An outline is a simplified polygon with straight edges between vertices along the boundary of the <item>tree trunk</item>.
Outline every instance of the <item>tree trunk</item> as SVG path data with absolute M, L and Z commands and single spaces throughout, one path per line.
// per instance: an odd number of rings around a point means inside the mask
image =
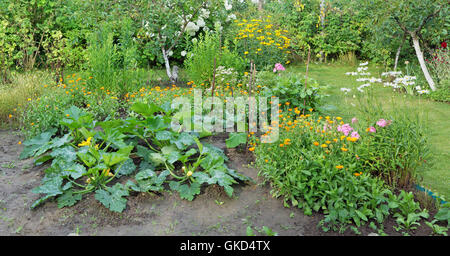
M 258 3 L 258 11 L 261 12 L 262 12 L 263 8 L 263 1 L 265 0 L 259 0 Z
M 164 48 L 165 47 L 162 47 L 162 51 L 164 62 L 165 62 L 166 72 L 170 81 L 171 81 L 172 84 L 174 81 L 172 74 L 172 73 L 169 60 L 167 54 L 168 54 Z
M 321 32 L 321 36 L 323 36 L 324 32 L 323 33 L 324 27 L 325 11 L 325 1 L 323 0 L 321 0 L 320 7 L 321 26 L 322 31 Z M 325 57 L 324 52 L 321 50 L 319 54 L 320 54 L 320 62 L 324 62 L 323 61 Z
M 420 48 L 419 40 L 415 32 L 410 32 L 413 42 L 414 48 L 420 64 L 421 68 L 428 83 L 432 91 L 435 91 L 436 89 L 435 84 L 432 78 L 429 73 L 424 60 L 423 54 Z
M 402 48 L 406 39 L 406 33 L 404 33 L 401 44 L 399 46 L 396 54 L 394 66 L 394 71 L 396 71 L 398 64 L 398 62 L 401 51 Z

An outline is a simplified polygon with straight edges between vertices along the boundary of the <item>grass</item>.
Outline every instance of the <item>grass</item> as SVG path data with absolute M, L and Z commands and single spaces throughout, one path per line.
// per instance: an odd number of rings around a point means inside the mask
M 418 182 L 419 184 L 445 197 L 447 202 L 450 198 L 450 188 L 448 184 L 450 183 L 450 145 L 449 141 L 450 127 L 450 104 L 431 101 L 415 96 L 406 95 L 393 92 L 391 88 L 385 88 L 378 84 L 374 89 L 374 95 L 377 101 L 383 105 L 383 109 L 388 113 L 393 112 L 402 111 L 408 116 L 412 118 L 419 116 L 424 120 L 428 127 L 429 131 L 429 141 L 431 145 L 433 154 L 433 162 L 425 165 L 419 170 L 419 175 L 424 179 Z M 356 66 L 340 65 L 336 64 L 326 65 L 311 64 L 309 68 L 309 76 L 329 86 L 325 91 L 330 96 L 325 99 L 325 103 L 334 106 L 327 110 L 329 115 L 338 115 L 348 120 L 358 114 L 359 104 L 358 99 L 353 98 L 353 92 L 359 83 L 355 81 L 355 77 L 345 75 L 346 72 L 356 71 Z M 380 67 L 373 66 L 369 66 L 369 71 L 377 78 L 382 71 Z M 304 65 L 289 68 L 288 71 L 304 73 L 306 69 Z M 340 90 L 341 87 L 352 88 L 352 91 L 346 97 Z
M 17 72 L 13 72 L 11 77 L 12 83 L 8 84 L 4 84 L 0 83 L 0 127 L 12 127 L 14 124 L 13 120 L 17 117 L 16 109 L 18 105 L 26 103 L 28 98 L 35 98 L 39 96 L 42 90 L 42 86 L 46 83 L 51 83 L 52 81 L 50 73 L 45 71 L 34 71 L 32 72 L 23 73 Z M 9 115 L 13 115 L 10 119 Z

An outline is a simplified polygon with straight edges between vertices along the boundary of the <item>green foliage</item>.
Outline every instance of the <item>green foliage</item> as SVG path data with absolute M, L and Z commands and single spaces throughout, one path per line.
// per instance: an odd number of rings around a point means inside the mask
M 235 53 L 229 50 L 226 42 L 222 48 L 220 44 L 221 41 L 219 33 L 215 32 L 204 33 L 204 36 L 200 36 L 198 41 L 194 42 L 191 51 L 187 52 L 187 57 L 184 64 L 188 73 L 190 78 L 197 84 L 202 84 L 203 82 L 205 88 L 210 86 L 212 84 L 214 73 L 214 67 L 216 68 L 216 72 L 222 67 L 227 69 L 229 68 L 233 69 L 229 72 L 235 72 L 237 71 L 242 72 L 245 66 L 244 60 Z M 218 72 L 216 78 L 216 82 L 220 82 L 220 79 L 225 79 L 225 82 L 232 82 L 236 77 L 231 74 L 233 76 L 230 77 L 222 73 Z
M 439 210 L 434 217 L 436 220 L 441 221 L 447 222 L 447 226 L 450 227 L 450 203 L 447 203 L 440 206 Z
M 262 17 L 258 18 L 249 17 L 249 19 L 236 20 L 234 30 L 233 41 L 236 47 L 236 51 L 245 59 L 248 68 L 252 62 L 258 70 L 269 70 L 277 63 L 285 63 L 290 52 L 288 49 L 290 46 L 291 39 L 286 36 L 288 32 L 287 30 L 283 29 L 277 24 L 273 23 L 270 17 Z
M 266 86 L 262 92 L 262 95 L 269 97 L 275 96 L 279 98 L 279 103 L 282 104 L 283 108 L 298 108 L 299 110 L 308 109 L 312 108 L 315 109 L 320 105 L 320 101 L 324 96 L 320 92 L 320 86 L 317 81 L 308 77 L 307 88 L 305 88 L 305 79 L 300 76 L 296 74 L 284 74 L 276 76 L 275 81 L 273 86 L 271 87 Z
M 361 146 L 356 153 L 363 159 L 361 167 L 369 171 L 374 175 L 383 178 L 390 185 L 395 187 L 406 188 L 415 182 L 418 182 L 417 170 L 432 158 L 431 149 L 429 145 L 428 130 L 424 122 L 419 115 L 412 117 L 402 111 L 397 111 L 390 114 L 390 119 L 386 118 L 387 115 L 383 109 L 383 103 L 374 101 L 373 96 L 369 91 L 366 97 L 360 97 L 360 117 L 358 123 L 355 125 L 359 131 L 366 131 L 367 136 L 361 141 Z M 376 123 L 381 120 L 385 120 L 387 127 L 381 127 Z M 368 132 L 369 127 L 374 127 L 377 132 Z
M 152 104 L 135 103 L 131 109 L 141 116 L 124 120 L 114 119 L 97 123 L 89 113 L 73 106 L 64 112 L 65 116 L 60 122 L 68 131 L 61 137 L 52 138 L 56 131 L 55 129 L 40 134 L 24 142 L 25 147 L 21 155 L 21 159 L 34 157 L 36 165 L 51 161 L 50 167 L 46 170 L 42 185 L 34 189 L 33 192 L 46 195 L 33 204 L 32 209 L 50 198 L 57 197 L 59 207 L 70 206 L 81 200 L 81 195 L 95 191 L 95 198 L 111 211 L 122 212 L 125 208 L 129 191 L 144 192 L 160 192 L 166 189 L 165 182 L 171 191 L 177 191 L 182 199 L 193 200 L 199 193 L 202 185 L 219 184 L 231 198 L 233 194 L 232 185 L 250 179 L 228 168 L 225 163 L 227 159 L 221 150 L 209 144 L 202 144 L 195 134 L 181 133 L 170 130 L 171 111 Z M 121 176 L 135 177 L 127 181 L 125 185 L 118 183 L 108 187 L 108 183 Z M 134 161 L 137 158 L 141 160 L 138 167 Z M 93 129 L 97 124 L 102 130 Z
M 226 144 L 227 148 L 234 148 L 242 144 L 245 144 L 247 141 L 247 134 L 245 133 L 230 133 L 229 136 L 230 137 L 226 140 Z
M 402 228 L 413 229 L 420 219 L 428 217 L 426 212 L 421 212 L 411 193 L 401 192 L 400 196 L 395 195 L 381 179 L 370 175 L 370 167 L 364 165 L 365 160 L 358 152 L 365 148 L 364 141 L 369 136 L 363 135 L 358 139 L 351 136 L 347 137 L 337 130 L 337 124 L 342 118 L 319 117 L 314 118 L 309 114 L 290 118 L 280 122 L 280 132 L 279 143 L 261 143 L 255 148 L 256 164 L 260 171 L 259 175 L 263 176 L 265 181 L 270 182 L 273 188 L 271 192 L 274 197 L 283 197 L 286 206 L 292 205 L 301 208 L 306 215 L 311 215 L 313 211 L 325 213 L 325 217 L 320 223 L 325 231 L 332 229 L 342 232 L 347 228 L 353 226 L 358 227 L 373 220 L 380 224 L 390 215 L 394 216 Z M 375 155 L 378 149 L 371 148 Z

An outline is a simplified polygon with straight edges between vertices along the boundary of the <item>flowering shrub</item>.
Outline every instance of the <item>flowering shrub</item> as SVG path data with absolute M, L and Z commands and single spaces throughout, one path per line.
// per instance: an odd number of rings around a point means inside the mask
M 426 211 L 421 212 L 411 193 L 403 193 L 397 198 L 382 180 L 376 177 L 375 171 L 378 166 L 394 172 L 401 166 L 396 163 L 383 161 L 384 157 L 391 159 L 402 158 L 399 161 L 416 157 L 415 153 L 408 155 L 402 144 L 407 136 L 410 141 L 421 141 L 408 132 L 401 135 L 393 134 L 393 130 L 400 132 L 396 124 L 397 120 L 391 121 L 383 119 L 378 120 L 370 126 L 354 117 L 351 124 L 345 123 L 341 117 L 318 116 L 299 114 L 289 109 L 280 114 L 280 141 L 275 143 L 260 143 L 254 138 L 250 150 L 255 153 L 257 166 L 260 170 L 259 174 L 273 186 L 272 194 L 276 197 L 283 196 L 286 207 L 290 204 L 303 209 L 306 215 L 311 215 L 313 211 L 325 213 L 325 217 L 320 223 L 325 231 L 330 229 L 342 231 L 349 227 L 357 231 L 356 227 L 375 219 L 381 225 L 388 215 L 393 215 L 401 221 L 411 214 L 416 214 L 426 218 Z M 392 146 L 387 141 L 392 139 L 392 135 L 400 139 Z M 396 150 L 401 152 L 394 157 L 386 155 Z M 406 210 L 398 205 L 414 205 Z M 382 141 L 374 143 L 376 135 L 380 137 Z M 372 162 L 375 158 L 383 165 Z M 364 133 L 366 125 L 368 133 Z
M 441 44 L 441 48 L 434 50 L 430 59 L 426 59 L 426 62 L 430 68 L 430 70 L 432 74 L 440 85 L 444 85 L 446 83 L 450 83 L 450 53 L 447 47 L 446 41 Z
M 364 124 L 368 127 L 365 129 L 366 133 L 357 152 L 362 161 L 362 168 L 368 170 L 372 175 L 383 178 L 387 184 L 395 187 L 408 188 L 418 180 L 416 170 L 430 158 L 430 149 L 428 145 L 426 132 L 419 121 L 415 120 L 411 120 L 403 116 L 398 115 L 395 119 L 391 120 L 380 119 L 375 122 L 368 122 Z
M 238 48 L 238 52 L 248 60 L 253 60 L 258 70 L 266 69 L 281 59 L 284 63 L 287 59 L 287 55 L 291 52 L 287 49 L 289 48 L 291 39 L 286 36 L 288 31 L 277 27 L 272 22 L 270 16 L 264 18 L 248 20 L 244 19 L 242 20 L 234 20 L 238 30 L 234 39 Z

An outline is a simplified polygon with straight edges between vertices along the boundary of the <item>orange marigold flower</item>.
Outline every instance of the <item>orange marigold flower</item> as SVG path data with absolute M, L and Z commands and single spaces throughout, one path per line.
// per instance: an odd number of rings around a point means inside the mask
M 321 143 L 317 142 L 312 143 L 316 146 L 317 146 Z
M 339 169 L 343 169 L 345 167 L 341 165 L 337 165 L 336 168 Z

